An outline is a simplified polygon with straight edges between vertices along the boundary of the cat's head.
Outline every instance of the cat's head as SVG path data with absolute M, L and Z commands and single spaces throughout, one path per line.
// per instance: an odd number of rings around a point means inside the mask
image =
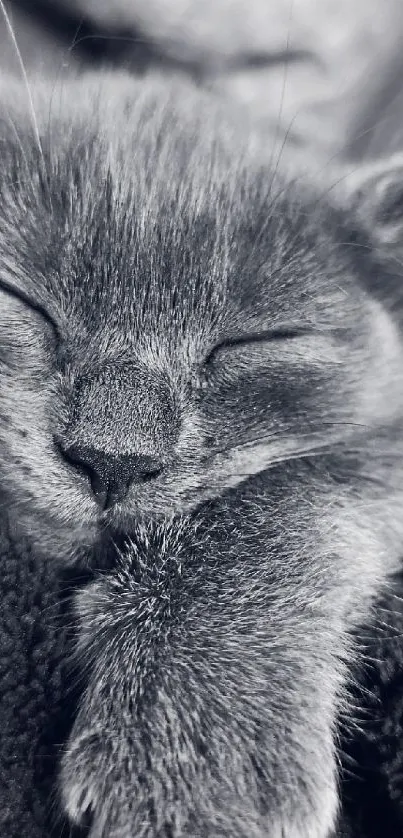
M 363 278 L 373 270 L 370 247 L 353 238 L 347 213 L 330 207 L 328 197 L 296 180 L 287 182 L 267 163 L 258 164 L 209 105 L 207 98 L 180 87 L 167 92 L 161 83 L 101 78 L 66 83 L 61 90 L 40 86 L 33 92 L 34 121 L 23 89 L 2 93 L 0 185 L 0 499 L 14 526 L 29 534 L 44 550 L 94 544 L 105 528 L 129 530 L 133 520 L 189 510 L 288 457 L 317 450 L 390 420 L 398 406 L 390 395 L 402 367 L 396 328 L 386 311 L 366 292 Z

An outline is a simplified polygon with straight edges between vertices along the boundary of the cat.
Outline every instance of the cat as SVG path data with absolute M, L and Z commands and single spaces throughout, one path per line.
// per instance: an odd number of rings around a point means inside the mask
M 60 803 L 74 824 L 91 816 L 90 838 L 331 838 L 338 810 L 338 721 L 354 715 L 349 700 L 349 670 L 359 654 L 354 629 L 370 618 L 373 602 L 399 567 L 403 537 L 403 350 L 399 299 L 402 160 L 399 155 L 340 179 L 340 190 L 328 187 L 328 172 L 297 174 L 242 125 L 242 120 L 188 84 L 151 77 L 138 82 L 123 75 L 91 74 L 59 84 L 32 82 L 28 90 L 6 79 L 1 82 L 0 277 L 0 480 L 3 516 L 12 535 L 24 533 L 38 552 L 63 566 L 113 555 L 112 563 L 76 596 L 77 660 L 86 680 L 76 720 L 60 764 Z

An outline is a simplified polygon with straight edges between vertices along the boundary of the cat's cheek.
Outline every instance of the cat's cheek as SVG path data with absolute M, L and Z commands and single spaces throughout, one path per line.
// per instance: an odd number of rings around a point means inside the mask
M 101 784 L 97 769 L 100 757 L 103 753 L 101 732 L 97 736 L 94 731 L 89 734 L 85 732 L 70 745 L 64 757 L 60 780 L 62 804 L 68 816 L 74 825 L 81 825 L 83 821 L 90 813 L 96 809 L 101 788 Z
M 368 344 L 366 348 L 367 357 L 362 365 L 362 370 L 355 397 L 357 417 L 357 421 L 366 422 L 370 426 L 382 424 L 400 419 L 403 409 L 403 353 L 401 337 L 397 326 L 390 315 L 375 300 L 366 306 L 370 309 Z
M 7 505 L 11 519 L 16 521 L 20 530 L 30 536 L 41 549 L 60 541 L 64 549 L 83 540 L 87 543 L 93 544 L 95 533 L 89 533 L 94 524 L 95 506 L 89 493 L 61 463 L 53 444 L 53 429 L 58 407 L 56 391 L 51 373 L 44 368 L 36 371 L 35 378 L 30 379 L 24 371 L 14 375 L 0 374 L 0 445 L 5 453 L 1 465 L 0 482 L 7 496 Z

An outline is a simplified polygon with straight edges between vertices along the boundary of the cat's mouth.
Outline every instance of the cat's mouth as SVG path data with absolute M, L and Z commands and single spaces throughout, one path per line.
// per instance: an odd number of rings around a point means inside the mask
M 129 533 L 132 528 L 141 520 L 145 517 L 155 519 L 170 516 L 181 510 L 181 504 L 166 500 L 165 502 L 141 503 L 138 501 L 129 505 L 122 502 L 100 513 L 98 520 L 98 529 L 100 533 L 109 530 Z
M 123 496 L 112 498 L 109 503 L 101 503 L 92 492 L 86 491 L 85 497 L 72 497 L 68 515 L 72 529 L 81 528 L 79 543 L 93 546 L 114 533 L 130 535 L 140 521 L 148 520 L 159 521 L 174 516 L 192 514 L 200 507 L 252 480 L 268 470 L 280 466 L 290 460 L 324 455 L 335 444 L 335 440 L 326 438 L 322 435 L 310 433 L 303 440 L 300 436 L 286 441 L 282 438 L 277 445 L 270 441 L 255 442 L 226 452 L 215 453 L 199 463 L 199 468 L 178 470 L 173 473 L 165 472 L 149 480 L 129 486 Z
M 324 453 L 327 447 L 322 441 L 322 445 L 312 443 L 304 448 L 299 445 L 291 445 L 289 450 L 285 447 L 280 453 L 267 444 L 246 446 L 240 450 L 235 449 L 227 456 L 217 455 L 210 458 L 199 472 L 182 476 L 180 482 L 157 479 L 155 482 L 134 487 L 125 498 L 98 512 L 97 523 L 100 532 L 111 530 L 129 533 L 139 520 L 149 519 L 158 520 L 175 515 L 192 513 L 200 506 L 254 478 L 268 469 L 292 459 Z

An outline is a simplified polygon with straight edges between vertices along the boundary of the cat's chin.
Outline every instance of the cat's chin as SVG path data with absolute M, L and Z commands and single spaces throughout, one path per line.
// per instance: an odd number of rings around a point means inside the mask
M 191 516 L 203 507 L 217 500 L 217 493 L 210 492 L 195 492 L 190 496 L 142 498 L 142 501 L 118 504 L 105 511 L 86 516 L 78 509 L 76 516 L 71 509 L 62 516 L 41 510 L 21 509 L 17 511 L 9 508 L 10 531 L 13 540 L 18 541 L 23 538 L 28 542 L 33 550 L 44 556 L 60 561 L 70 563 L 80 561 L 93 563 L 102 552 L 105 546 L 112 544 L 119 545 L 136 533 L 139 525 L 158 524 L 185 516 Z
M 67 521 L 48 515 L 20 510 L 16 513 L 12 509 L 8 511 L 8 534 L 13 543 L 26 542 L 33 551 L 43 557 L 64 563 L 97 563 L 97 558 L 102 554 L 106 546 L 123 544 L 136 530 L 140 524 L 156 521 L 160 522 L 174 516 L 176 511 L 170 507 L 166 510 L 142 510 L 140 507 L 129 512 L 122 508 L 108 511 L 84 523 L 73 519 Z
M 152 496 L 143 496 L 114 506 L 102 512 L 94 508 L 80 506 L 75 503 L 67 504 L 60 511 L 50 505 L 47 510 L 42 506 L 15 506 L 9 501 L 7 514 L 10 537 L 16 544 L 22 539 L 27 542 L 32 550 L 45 557 L 54 559 L 63 563 L 90 562 L 97 561 L 97 555 L 102 554 L 105 545 L 120 544 L 137 531 L 139 525 L 158 523 L 191 515 L 208 502 L 213 501 L 213 493 L 209 492 L 206 498 L 202 492 L 195 492 L 190 496 L 185 496 L 156 493 Z
M 184 497 L 168 494 L 156 493 L 152 496 L 146 495 L 115 506 L 101 513 L 99 517 L 99 525 L 101 529 L 107 528 L 122 533 L 130 534 L 131 530 L 136 527 L 139 521 L 160 521 L 184 514 L 192 513 L 200 506 L 203 500 L 199 493 L 194 493 L 191 499 Z

